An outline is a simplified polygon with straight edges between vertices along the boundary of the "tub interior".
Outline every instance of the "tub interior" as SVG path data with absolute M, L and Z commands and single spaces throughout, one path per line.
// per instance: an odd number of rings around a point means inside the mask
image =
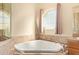
M 62 47 L 64 46 L 59 43 L 53 42 L 52 42 L 41 40 L 35 40 L 33 41 L 32 41 L 21 43 L 15 45 L 16 50 L 23 51 L 48 51 L 57 52 L 65 48 Z

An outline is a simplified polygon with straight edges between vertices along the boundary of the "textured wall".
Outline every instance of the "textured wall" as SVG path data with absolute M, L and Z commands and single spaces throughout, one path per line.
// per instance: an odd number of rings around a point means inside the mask
M 47 35 L 41 34 L 39 37 L 38 35 L 39 39 L 43 40 L 54 41 L 52 42 L 57 42 L 61 43 L 66 44 L 69 39 L 73 39 L 73 37 L 72 36 L 62 35 L 57 35 L 59 34 L 53 35 Z

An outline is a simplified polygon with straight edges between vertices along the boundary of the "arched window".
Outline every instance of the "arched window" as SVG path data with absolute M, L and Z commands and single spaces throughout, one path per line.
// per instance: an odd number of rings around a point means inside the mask
M 56 15 L 57 17 L 56 13 L 56 9 L 49 9 L 51 10 L 47 10 L 47 11 L 43 13 L 42 18 L 42 32 L 48 34 L 55 34 L 56 32 Z

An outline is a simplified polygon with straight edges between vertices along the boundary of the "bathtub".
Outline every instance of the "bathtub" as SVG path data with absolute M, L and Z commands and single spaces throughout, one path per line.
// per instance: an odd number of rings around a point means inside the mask
M 33 40 L 35 41 L 30 41 L 22 43 L 15 44 L 15 48 L 18 52 L 25 53 L 35 53 L 39 54 L 40 53 L 58 53 L 64 51 L 64 49 L 63 45 L 59 43 L 53 42 L 42 40 Z

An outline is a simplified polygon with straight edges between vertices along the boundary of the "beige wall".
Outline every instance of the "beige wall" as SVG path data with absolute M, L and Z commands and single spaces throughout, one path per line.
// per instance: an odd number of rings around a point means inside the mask
M 79 4 L 75 3 L 65 3 L 61 4 L 61 11 L 62 15 L 61 13 L 62 19 L 62 24 L 63 34 L 68 35 L 72 35 L 73 33 L 73 24 L 74 26 L 73 22 L 74 22 L 73 9 L 72 8 L 79 5 Z
M 37 4 L 37 8 L 44 9 L 45 10 L 53 8 L 51 9 L 56 8 L 57 3 L 56 5 L 56 3 L 39 3 L 41 4 Z
M 12 29 L 13 27 L 12 32 L 12 36 L 17 36 L 30 35 L 34 35 L 35 33 L 34 34 L 35 30 L 34 32 L 35 24 L 34 25 L 35 18 L 35 11 L 41 8 L 42 9 L 46 10 L 50 8 L 56 8 L 56 3 L 54 3 L 48 4 L 50 3 L 42 4 L 43 3 L 39 4 L 26 4 L 22 3 L 24 4 L 12 4 Z M 72 8 L 78 5 L 79 5 L 79 4 L 75 3 L 77 4 L 71 3 L 67 4 L 69 3 L 64 3 L 62 4 L 61 5 L 61 9 L 62 23 L 62 28 L 63 34 L 68 35 L 72 35 L 73 31 L 73 22 L 74 18 L 73 17 L 73 13 Z
M 35 19 L 34 21 L 35 17 L 35 4 L 27 4 L 23 3 L 19 3 L 17 4 L 12 4 L 12 36 L 21 36 L 32 35 L 36 34 L 34 33 L 35 29 L 34 31 L 35 26 L 34 23 Z

